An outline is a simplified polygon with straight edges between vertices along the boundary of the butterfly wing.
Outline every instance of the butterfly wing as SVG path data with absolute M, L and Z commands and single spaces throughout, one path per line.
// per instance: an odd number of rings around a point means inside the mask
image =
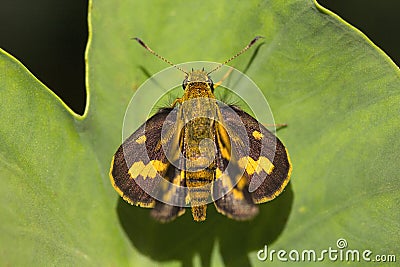
M 165 147 L 173 146 L 173 139 L 172 135 L 166 136 L 163 141 L 161 136 L 163 125 L 172 129 L 176 118 L 176 110 L 172 109 L 162 109 L 149 119 L 141 126 L 132 135 L 128 137 L 118 149 L 113 158 L 110 171 L 110 179 L 112 184 L 115 189 L 128 203 L 143 207 L 154 207 L 156 202 L 152 195 L 157 194 L 159 190 L 159 184 L 167 172 L 170 164 L 164 152 Z
M 271 200 L 281 193 L 287 184 L 290 178 L 292 168 L 287 150 L 279 139 L 251 116 L 239 108 L 234 106 L 220 108 L 221 112 L 226 127 L 231 138 L 233 154 L 237 157 L 237 162 L 248 182 L 248 189 L 251 193 L 254 203 L 262 203 Z M 243 143 L 243 138 L 247 138 L 248 144 Z M 243 131 L 239 132 L 235 129 L 245 129 L 245 134 Z M 232 111 L 237 115 L 235 117 Z M 238 115 L 240 120 L 236 119 Z

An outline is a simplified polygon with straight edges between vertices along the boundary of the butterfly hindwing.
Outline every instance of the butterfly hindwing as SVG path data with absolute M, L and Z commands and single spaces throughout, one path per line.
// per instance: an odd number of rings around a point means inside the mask
M 181 171 L 177 168 L 171 164 L 167 172 L 164 177 L 166 179 L 160 187 L 158 198 L 162 201 L 157 200 L 154 208 L 151 212 L 151 216 L 161 222 L 167 222 L 171 221 L 185 212 L 185 199 L 187 194 L 184 188 L 186 186 L 185 181 L 181 175 Z M 170 205 L 166 203 L 173 203 L 176 205 Z
M 228 162 L 221 157 L 217 158 L 217 166 L 216 177 L 214 181 L 212 189 L 214 204 L 218 212 L 223 214 L 230 218 L 238 220 L 247 220 L 253 218 L 258 212 L 258 207 L 254 204 L 248 189 L 248 178 L 237 173 L 239 170 L 233 165 L 227 167 Z M 222 154 L 218 153 L 219 157 Z

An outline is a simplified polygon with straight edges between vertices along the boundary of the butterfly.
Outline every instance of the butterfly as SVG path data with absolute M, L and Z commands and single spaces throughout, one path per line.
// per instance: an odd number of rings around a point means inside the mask
M 146 50 L 185 73 L 182 85 L 183 91 L 182 97 L 176 99 L 171 107 L 161 109 L 144 123 L 131 135 L 123 143 L 116 152 L 111 162 L 110 177 L 112 185 L 122 198 L 130 204 L 153 209 L 150 215 L 160 222 L 168 222 L 183 214 L 187 206 L 191 207 L 192 214 L 194 221 L 205 221 L 207 204 L 213 202 L 218 212 L 236 220 L 249 220 L 258 214 L 258 205 L 273 199 L 282 192 L 289 181 L 292 169 L 287 149 L 277 137 L 253 117 L 235 105 L 227 105 L 217 100 L 214 94 L 214 89 L 219 86 L 212 81 L 210 74 L 249 49 L 261 37 L 257 36 L 238 53 L 211 71 L 199 70 L 185 71 L 150 49 L 141 39 L 135 38 Z

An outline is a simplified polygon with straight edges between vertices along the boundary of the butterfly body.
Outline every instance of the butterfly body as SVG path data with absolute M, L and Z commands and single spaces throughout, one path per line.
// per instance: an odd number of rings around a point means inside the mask
M 181 100 L 181 106 L 178 119 L 186 122 L 182 130 L 183 134 L 182 147 L 183 156 L 182 160 L 184 163 L 183 169 L 186 170 L 183 172 L 185 183 L 188 188 L 188 194 L 187 201 L 190 201 L 194 220 L 199 221 L 205 220 L 207 203 L 211 197 L 211 183 L 215 178 L 216 165 L 214 160 L 215 156 L 215 150 L 214 146 L 216 133 L 215 124 L 217 117 L 217 106 L 213 92 L 212 83 L 205 71 L 192 71 L 185 80 L 183 85 L 185 88 L 184 94 Z

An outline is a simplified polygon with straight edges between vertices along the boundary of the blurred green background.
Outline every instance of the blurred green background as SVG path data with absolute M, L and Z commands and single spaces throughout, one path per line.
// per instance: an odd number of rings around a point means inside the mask
M 19 60 L 42 82 L 57 94 L 76 112 L 82 114 L 84 109 L 85 101 L 84 54 L 87 38 L 87 1 L 49 0 L 38 0 L 34 1 L 22 0 L 15 0 L 11 1 L 2 1 L 0 11 L 0 46 Z M 371 40 L 389 55 L 396 64 L 400 65 L 400 37 L 399 33 L 400 15 L 400 0 L 387 0 L 383 1 L 373 0 L 318 0 L 320 4 L 334 12 L 367 35 Z

